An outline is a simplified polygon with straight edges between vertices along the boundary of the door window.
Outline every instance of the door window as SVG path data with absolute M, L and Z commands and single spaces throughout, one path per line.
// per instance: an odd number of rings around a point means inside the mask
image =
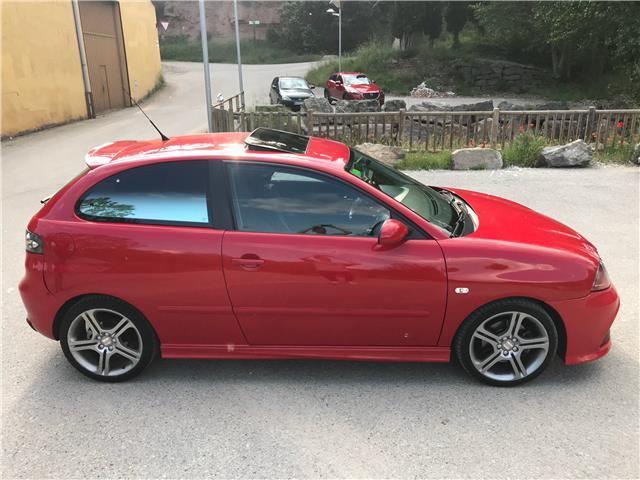
M 209 215 L 207 198 L 208 182 L 208 166 L 206 161 L 183 161 L 156 164 L 129 169 L 112 176 L 98 183 L 83 196 L 77 207 L 77 211 L 80 216 L 91 220 L 159 224 L 196 225 L 208 225 L 212 220 Z
M 347 236 L 368 236 L 377 234 L 377 229 L 386 219 L 390 218 L 390 211 L 357 189 L 337 180 L 305 170 L 291 167 L 266 165 L 230 163 L 229 168 L 233 200 L 233 209 L 237 229 L 243 231 L 296 234 Z

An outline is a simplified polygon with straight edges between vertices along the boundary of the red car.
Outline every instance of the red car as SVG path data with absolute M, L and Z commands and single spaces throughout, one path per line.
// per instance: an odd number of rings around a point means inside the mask
M 385 99 L 384 91 L 373 81 L 369 79 L 366 74 L 355 72 L 340 72 L 330 76 L 326 83 L 324 94 L 327 99 L 331 102 L 343 99 L 346 100 L 377 100 L 383 106 Z
M 238 359 L 293 358 L 448 362 L 453 355 L 472 376 L 494 385 L 517 385 L 539 375 L 557 352 L 568 365 L 591 361 L 605 355 L 610 349 L 609 331 L 620 302 L 595 247 L 576 232 L 554 220 L 508 200 L 472 191 L 426 186 L 338 142 L 260 128 L 252 133 L 207 134 L 155 141 L 120 141 L 97 147 L 85 156 L 88 168 L 55 194 L 29 222 L 26 237 L 26 274 L 19 287 L 31 327 L 60 343 L 71 365 L 95 380 L 120 381 L 137 375 L 154 357 Z

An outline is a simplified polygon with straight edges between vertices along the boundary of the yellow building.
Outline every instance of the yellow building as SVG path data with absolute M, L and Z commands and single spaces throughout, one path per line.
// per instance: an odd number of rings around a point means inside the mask
M 157 86 L 161 78 L 161 68 L 155 12 L 150 0 L 93 1 L 63 0 L 40 1 L 2 0 L 2 46 L 1 50 L 2 72 L 2 112 L 1 135 L 5 137 L 79 119 L 92 117 L 102 112 L 131 105 L 129 94 L 136 100 L 144 97 Z

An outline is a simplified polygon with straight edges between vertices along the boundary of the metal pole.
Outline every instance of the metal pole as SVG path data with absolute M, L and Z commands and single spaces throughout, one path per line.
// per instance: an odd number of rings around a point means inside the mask
M 72 0 L 72 8 L 80 56 L 82 73 L 85 90 L 85 96 L 87 105 L 87 109 L 89 118 L 95 118 L 95 112 L 93 103 L 93 99 L 88 69 L 86 54 L 83 37 L 80 15 L 79 11 L 78 0 Z
M 239 22 L 238 15 L 237 0 L 234 0 L 235 31 L 237 52 L 238 73 L 239 77 L 239 89 L 242 93 L 244 89 L 243 86 L 243 80 L 242 69 L 241 52 L 239 30 Z
M 341 62 L 342 48 L 342 7 L 344 2 L 340 2 L 339 11 L 339 71 L 342 72 Z
M 213 122 L 211 93 L 210 70 L 207 38 L 206 16 L 204 0 L 199 0 L 200 31 L 201 35 L 204 75 L 205 87 L 206 107 L 208 123 L 208 131 L 213 133 L 214 127 Z

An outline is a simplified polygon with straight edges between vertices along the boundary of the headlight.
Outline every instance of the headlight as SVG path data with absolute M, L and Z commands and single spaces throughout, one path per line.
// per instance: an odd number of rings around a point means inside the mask
M 282 94 L 281 99 L 284 101 L 289 101 L 291 100 L 289 96 L 283 95 Z
M 603 263 L 600 262 L 594 281 L 592 288 L 592 291 L 599 291 L 607 289 L 611 286 L 611 282 L 605 267 Z
M 25 236 L 25 247 L 27 252 L 38 254 L 43 254 L 43 244 L 44 246 L 43 240 L 40 236 L 27 230 Z

